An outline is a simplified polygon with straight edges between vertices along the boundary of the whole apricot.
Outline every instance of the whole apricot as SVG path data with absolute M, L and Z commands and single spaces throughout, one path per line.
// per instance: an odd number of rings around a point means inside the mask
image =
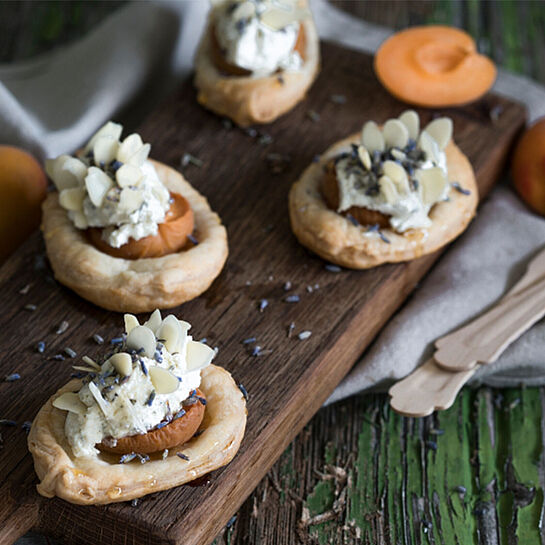
M 0 264 L 39 226 L 41 218 L 41 202 L 45 199 L 47 184 L 47 178 L 43 169 L 35 158 L 24 150 L 10 146 L 0 146 Z
M 541 118 L 528 129 L 519 140 L 515 148 L 512 161 L 512 176 L 514 181 L 514 185 L 521 198 L 534 210 L 540 214 L 545 216 L 545 118 Z

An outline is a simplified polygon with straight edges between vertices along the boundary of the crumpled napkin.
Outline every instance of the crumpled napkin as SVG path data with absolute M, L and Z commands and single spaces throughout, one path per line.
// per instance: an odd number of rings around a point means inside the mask
M 209 3 L 203 0 L 187 0 L 183 2 L 161 1 L 129 4 L 114 13 L 98 27 L 72 45 L 22 63 L 0 66 L 0 142 L 23 146 L 43 158 L 78 148 L 104 122 L 113 117 L 128 125 L 135 125 L 190 72 L 195 49 L 205 21 Z M 469 230 L 458 240 L 423 282 L 404 307 L 391 320 L 366 353 L 330 398 L 331 402 L 367 389 L 380 387 L 407 374 L 430 355 L 433 340 L 479 314 L 503 294 L 522 272 L 524 263 L 545 241 L 545 221 L 529 212 L 505 186 L 494 190 L 488 202 L 484 204 Z M 474 378 L 497 386 L 545 383 L 545 367 L 540 354 L 545 352 L 544 324 L 538 324 L 510 347 L 496 364 L 482 367 Z M 334 8 L 325 0 L 311 0 L 311 6 L 321 38 L 367 52 L 373 52 L 392 31 L 360 21 Z M 527 79 L 501 70 L 493 90 L 526 103 L 531 120 L 545 114 L 545 88 Z

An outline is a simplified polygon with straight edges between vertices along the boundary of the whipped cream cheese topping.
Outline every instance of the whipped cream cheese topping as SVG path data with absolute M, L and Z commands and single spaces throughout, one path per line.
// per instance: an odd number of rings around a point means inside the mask
M 397 119 L 389 119 L 382 128 L 370 120 L 363 127 L 360 145 L 352 144 L 352 151 L 342 153 L 334 159 L 339 189 L 339 201 L 338 212 L 346 211 L 353 206 L 362 207 L 389 215 L 392 228 L 401 233 L 409 229 L 426 228 L 432 224 L 428 214 L 434 204 L 448 199 L 450 186 L 444 149 L 452 137 L 452 121 L 446 117 L 433 120 L 421 131 L 417 112 L 410 110 L 405 112 Z
M 217 40 L 224 56 L 229 63 L 252 72 L 255 77 L 270 75 L 278 70 L 299 71 L 303 63 L 301 56 L 294 49 L 299 34 L 300 24 L 298 20 L 306 15 L 306 11 L 296 8 L 296 2 L 289 0 L 274 2 L 266 0 L 221 1 L 214 11 L 214 26 Z
M 59 202 L 67 211 L 70 219 L 79 230 L 94 227 L 103 228 L 102 238 L 111 246 L 117 248 L 128 242 L 129 238 L 137 240 L 150 235 L 156 235 L 158 231 L 157 225 L 163 222 L 170 205 L 169 191 L 160 181 L 153 165 L 147 160 L 151 144 L 144 144 L 139 134 L 131 134 L 121 141 L 122 126 L 109 121 L 92 137 L 78 157 L 64 155 L 46 161 L 46 170 L 59 192 Z
M 105 440 L 115 443 L 116 439 L 137 434 L 143 434 L 183 416 L 183 407 L 195 401 L 195 391 L 201 383 L 201 370 L 209 365 L 215 355 L 214 350 L 205 344 L 194 340 L 187 333 L 191 326 L 171 315 L 163 319 L 157 309 L 144 325 L 140 325 L 133 315 L 125 315 L 125 334 L 115 353 L 99 365 L 89 358 L 83 357 L 87 367 L 75 367 L 87 373 L 80 391 L 63 394 L 54 400 L 53 405 L 59 409 L 68 411 L 65 423 L 65 434 L 75 456 L 94 456 L 99 452 L 95 445 Z

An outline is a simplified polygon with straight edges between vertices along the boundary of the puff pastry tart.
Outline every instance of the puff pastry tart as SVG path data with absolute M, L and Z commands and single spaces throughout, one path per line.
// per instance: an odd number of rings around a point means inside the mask
M 287 0 L 280 2 L 269 0 L 218 0 L 213 3 L 208 22 L 195 59 L 195 84 L 198 90 L 198 101 L 207 108 L 221 115 L 227 116 L 243 127 L 255 123 L 268 123 L 290 110 L 302 99 L 318 73 L 319 67 L 319 44 L 316 29 L 305 0 Z
M 349 268 L 365 269 L 389 262 L 407 261 L 435 251 L 457 237 L 467 226 L 475 213 L 478 201 L 478 193 L 473 170 L 467 158 L 452 140 L 452 120 L 444 117 L 433 120 L 420 132 L 420 119 L 416 112 L 409 110 L 379 127 L 374 121 L 368 121 L 360 134 L 353 135 L 335 144 L 305 170 L 300 179 L 292 186 L 289 197 L 289 208 L 292 230 L 301 243 L 329 261 Z
M 48 497 L 56 496 L 76 504 L 104 504 L 129 500 L 186 483 L 230 462 L 237 452 L 244 434 L 247 415 L 245 397 L 228 372 L 210 363 L 216 352 L 205 344 L 193 340 L 187 333 L 191 325 L 169 314 L 164 320 L 156 310 L 147 322 L 141 326 L 133 315 L 125 315 L 126 332 L 116 351 L 99 363 L 85 356 L 83 365 L 75 366 L 81 377 L 70 381 L 50 398 L 39 412 L 32 425 L 28 438 L 28 444 L 40 482 L 37 487 L 39 494 Z
M 84 149 L 75 157 L 64 155 L 46 162 L 46 169 L 58 191 L 49 193 L 43 204 L 42 228 L 48 256 L 57 279 L 83 297 L 103 308 L 123 312 L 142 312 L 160 308 L 171 308 L 200 295 L 220 273 L 228 254 L 226 231 L 217 214 L 211 210 L 206 199 L 191 186 L 180 173 L 161 163 L 148 159 L 150 145 L 143 143 L 139 135 L 133 133 L 120 142 L 122 126 L 108 121 L 91 139 Z

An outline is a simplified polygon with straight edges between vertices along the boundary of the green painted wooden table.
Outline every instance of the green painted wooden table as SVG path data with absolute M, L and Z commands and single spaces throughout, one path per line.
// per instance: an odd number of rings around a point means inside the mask
M 219 536 L 214 545 L 262 545 L 327 544 L 500 544 L 545 545 L 543 530 L 545 471 L 543 414 L 545 410 L 545 388 L 464 390 L 450 410 L 422 419 L 403 418 L 389 409 L 387 395 L 359 395 L 321 410 L 294 441 Z M 545 83 L 545 3 L 538 1 L 392 1 L 337 1 L 333 3 L 367 20 L 395 28 L 430 22 L 452 24 L 466 29 L 475 37 L 480 48 L 499 64 Z M 44 14 L 33 18 L 33 31 L 25 31 L 24 20 L 31 21 L 29 2 L 0 4 L 0 54 L 3 61 L 24 57 L 70 40 L 76 29 L 89 28 L 100 17 L 118 6 L 120 2 L 101 2 L 93 12 L 82 2 L 34 3 Z

